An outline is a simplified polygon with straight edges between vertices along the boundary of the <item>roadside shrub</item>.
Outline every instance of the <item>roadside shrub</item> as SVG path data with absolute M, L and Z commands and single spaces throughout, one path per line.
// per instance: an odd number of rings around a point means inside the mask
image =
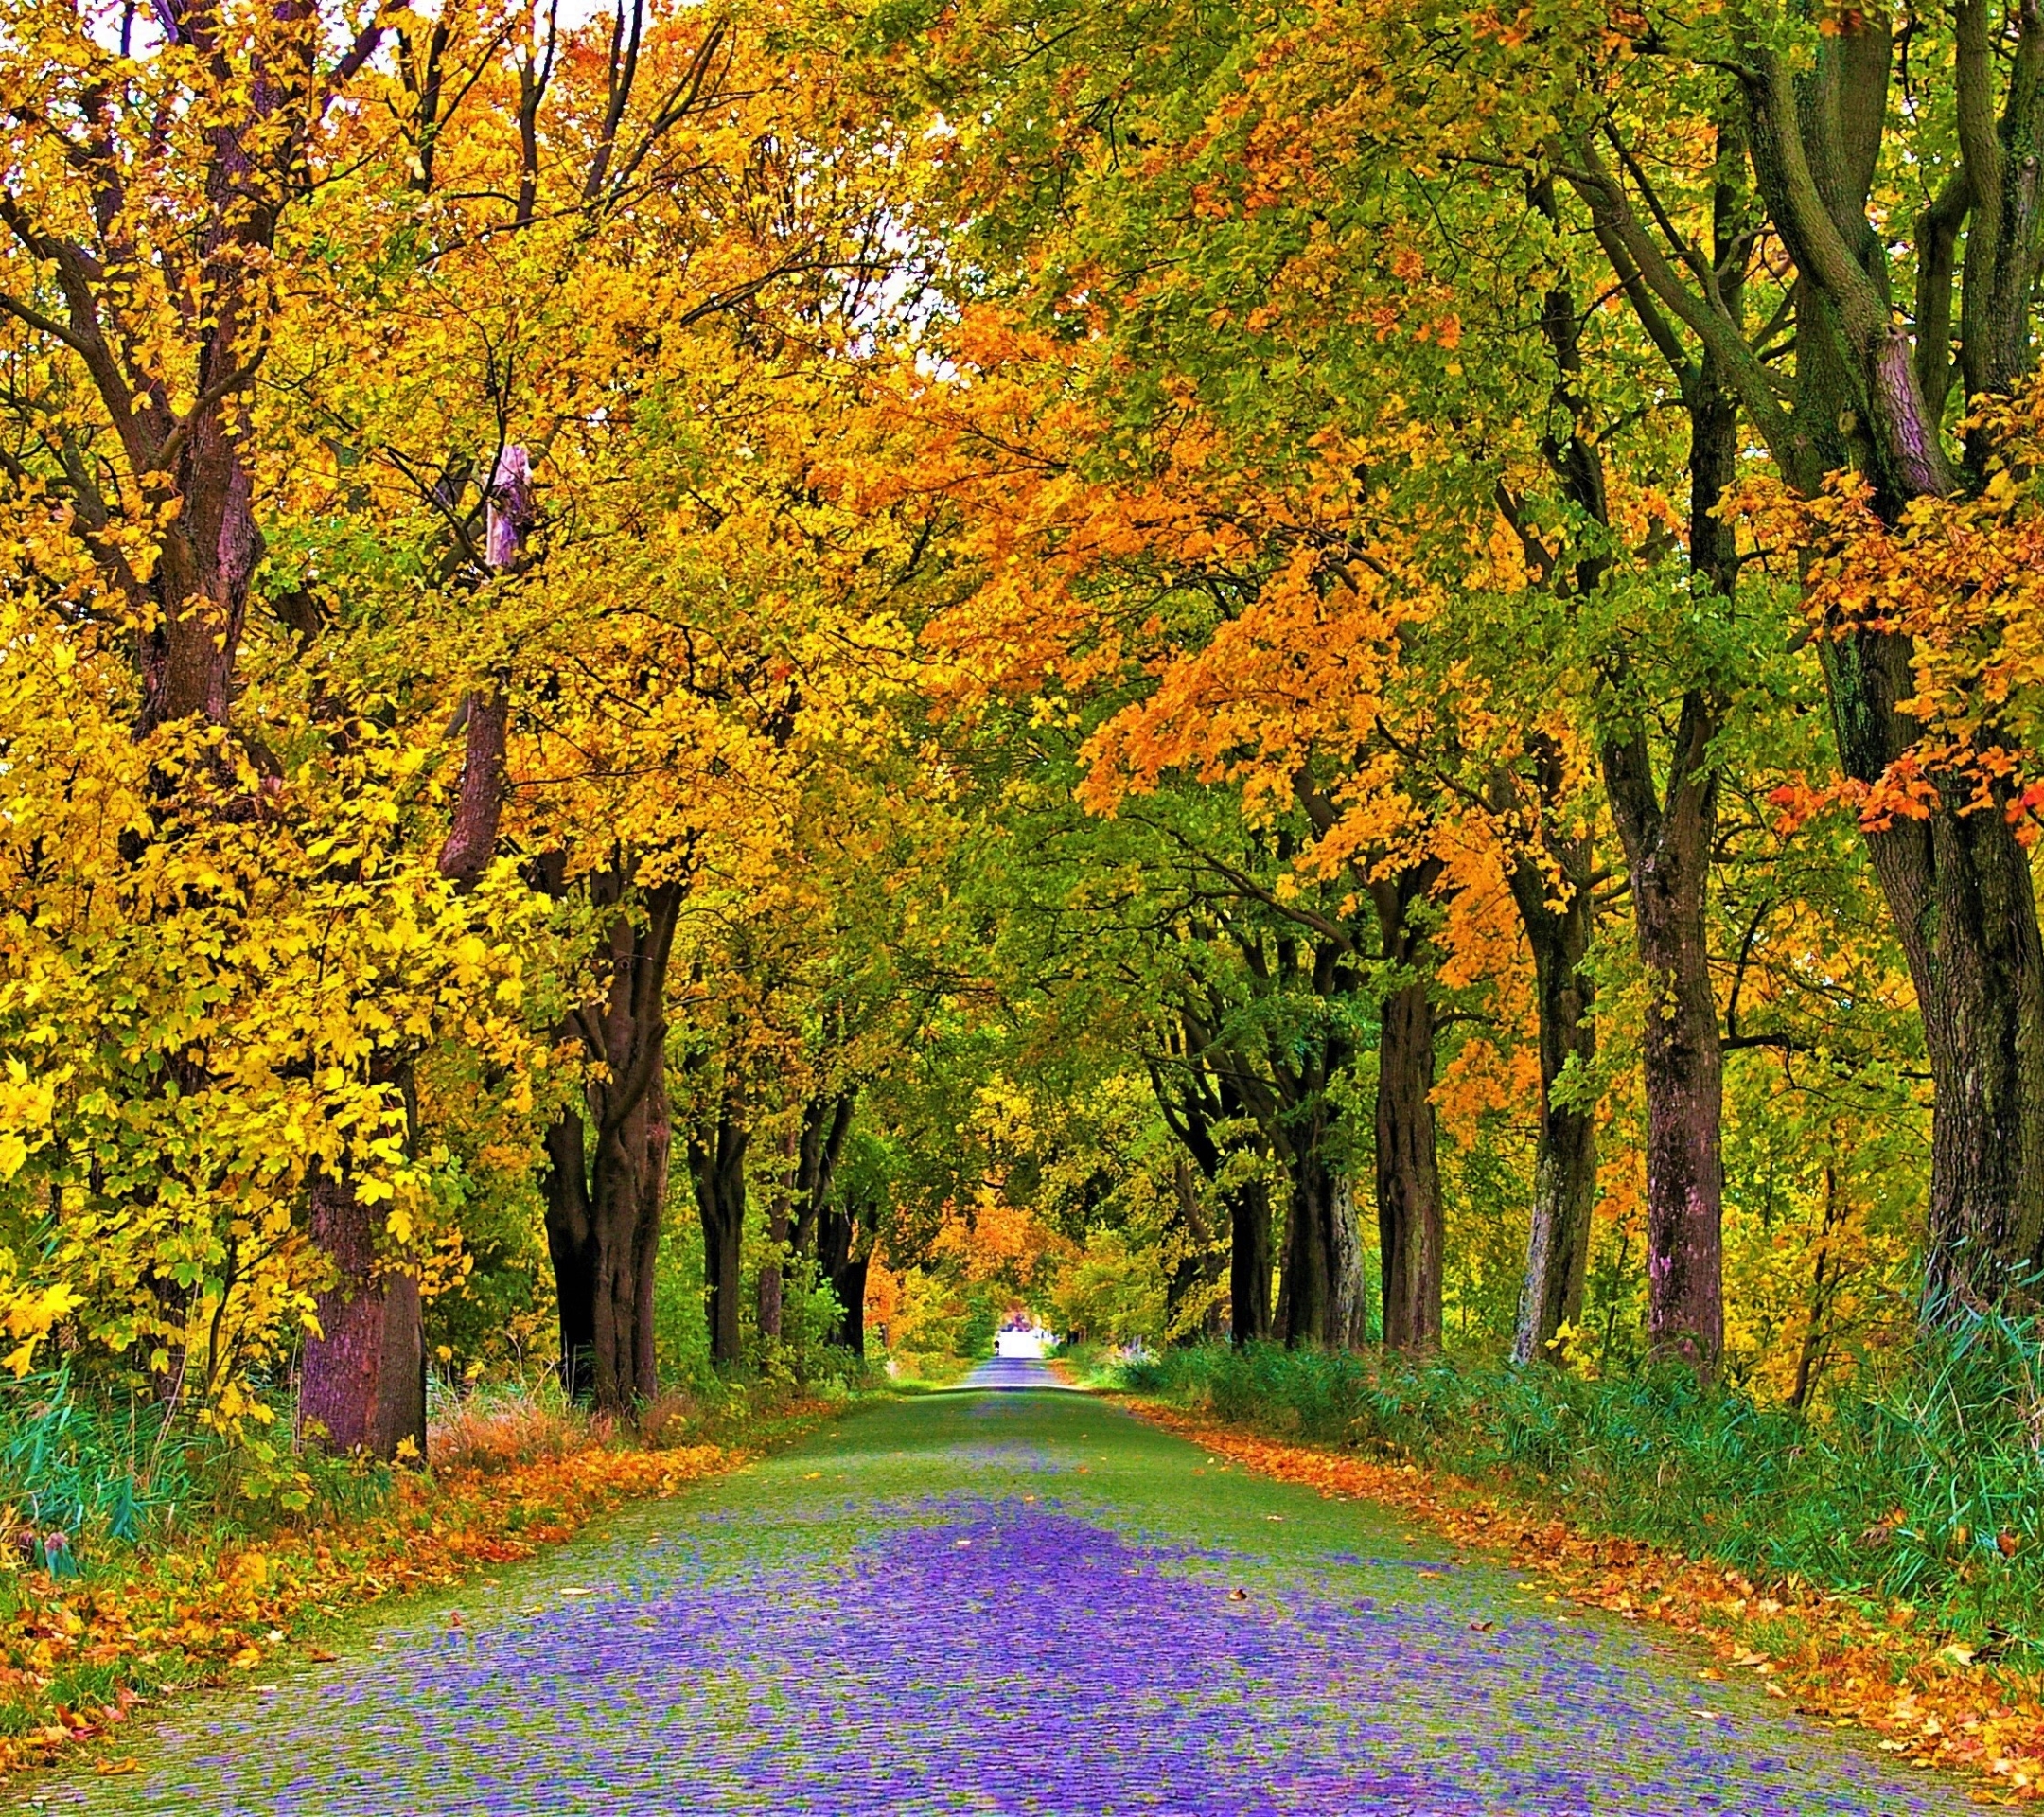
M 589 1415 L 568 1402 L 556 1377 L 549 1373 L 534 1384 L 518 1381 L 477 1385 L 434 1406 L 429 1424 L 428 1457 L 434 1471 L 468 1471 L 491 1475 L 537 1461 L 563 1456 L 588 1446 L 593 1435 Z

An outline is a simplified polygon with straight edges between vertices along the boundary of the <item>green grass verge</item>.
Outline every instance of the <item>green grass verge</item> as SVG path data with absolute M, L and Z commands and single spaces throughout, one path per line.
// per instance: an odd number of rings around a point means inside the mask
M 1719 1561 L 1755 1577 L 1908 1602 L 1941 1629 L 2011 1663 L 2044 1664 L 2044 1391 L 2036 1329 L 2008 1320 L 1983 1317 L 1922 1345 L 1906 1363 L 1837 1392 L 1817 1418 L 1758 1403 L 1737 1391 L 1701 1389 L 1683 1370 L 1593 1380 L 1543 1368 L 1289 1350 L 1274 1346 L 1187 1348 L 1101 1371 L 1111 1384 L 1278 1437 L 1404 1457 L 1498 1484 L 1580 1525 Z

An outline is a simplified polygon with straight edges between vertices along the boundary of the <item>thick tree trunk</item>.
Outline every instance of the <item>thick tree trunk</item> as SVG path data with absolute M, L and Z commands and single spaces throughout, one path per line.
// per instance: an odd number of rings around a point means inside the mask
M 713 1363 L 729 1367 L 744 1357 L 741 1311 L 743 1234 L 746 1208 L 746 1157 L 750 1133 L 734 1105 L 720 1103 L 710 1128 L 691 1131 L 687 1149 L 704 1242 L 708 1331 Z
M 1643 731 L 1607 742 L 1603 755 L 1608 792 L 1629 864 L 1637 948 L 1648 988 L 1642 1057 L 1648 1117 L 1647 1188 L 1648 1338 L 1653 1356 L 1685 1362 L 1705 1377 L 1716 1372 L 1722 1348 L 1721 1260 L 1721 1048 L 1704 919 L 1718 785 L 1708 755 L 1718 715 L 1703 696 L 1693 692 L 1683 700 L 1665 803 L 1656 799 Z
M 1962 816 L 1941 806 L 1925 821 L 1902 820 L 1866 837 L 1875 870 L 1893 915 L 1923 1017 L 1934 1103 L 1924 1309 L 1932 1322 L 2032 1292 L 2044 1241 L 2044 952 L 2028 859 L 2003 813 L 1993 807 Z
M 1721 1060 L 1718 1014 L 1703 937 L 1700 899 L 1709 849 L 1706 831 L 1664 828 L 1663 838 L 1632 863 L 1632 889 L 1641 958 L 1649 981 L 1642 1053 L 1648 1113 L 1648 1279 L 1649 1348 L 1654 1356 L 1685 1362 L 1705 1376 L 1715 1372 L 1722 1352 L 1721 1225 L 1722 1212 Z
M 1918 340 L 1913 351 L 1887 296 L 1884 237 L 1869 217 L 1896 53 L 1893 19 L 1877 9 L 1851 13 L 1817 45 L 1812 72 L 1794 79 L 1775 48 L 1764 49 L 1745 83 L 1760 188 L 1799 272 L 1795 413 L 1775 451 L 1796 486 L 1810 494 L 1827 471 L 1848 466 L 1869 478 L 1877 506 L 1893 520 L 1913 501 L 1982 484 L 1985 450 L 1977 437 L 1962 474 L 1945 450 L 1941 426 L 1955 355 L 1969 404 L 2012 385 L 2035 367 L 2035 243 L 2044 203 L 2035 150 L 2044 101 L 2044 18 L 2030 9 L 2010 16 L 2018 40 L 2004 62 L 1984 7 L 1959 8 L 1952 71 L 1960 168 L 1929 212 L 1918 256 Z M 1866 839 L 1923 1014 L 1934 1101 L 1924 1313 L 1932 1321 L 2027 1291 L 2044 1242 L 2044 952 L 2029 864 L 1996 789 L 1981 803 L 1975 776 L 1934 777 L 1939 798 L 1926 820 L 1897 819 Z M 1920 729 L 1899 707 L 1914 691 L 1906 637 L 1860 628 L 1822 645 L 1833 719 L 1845 775 L 1873 784 L 1913 750 Z M 1953 246 L 1963 220 L 1965 242 L 1956 349 L 1949 336 Z M 2006 81 L 2000 119 L 1995 117 L 1997 79 Z
M 1580 1318 L 1596 1183 L 1594 1108 L 1559 1101 L 1559 1088 L 1571 1067 L 1585 1077 L 1595 1061 L 1595 984 L 1585 968 L 1595 931 L 1590 838 L 1554 838 L 1551 829 L 1545 843 L 1560 873 L 1559 894 L 1545 867 L 1528 857 L 1514 866 L 1509 882 L 1534 958 L 1541 1088 L 1527 1262 L 1513 1346 L 1516 1361 L 1564 1361 L 1554 1342 L 1559 1330 Z M 1559 799 L 1560 785 L 1559 752 L 1542 753 L 1543 807 Z
M 1431 1095 L 1435 1082 L 1435 1023 L 1423 933 L 1414 926 L 1415 910 L 1427 900 L 1442 868 L 1431 859 L 1373 885 L 1384 959 L 1409 976 L 1383 1002 L 1380 1018 L 1379 1068 L 1375 1113 L 1375 1177 L 1383 1297 L 1383 1341 L 1388 1348 L 1419 1353 L 1438 1348 L 1442 1332 L 1444 1219 L 1437 1172 L 1436 1129 Z
M 301 1373 L 301 1415 L 333 1431 L 370 1434 L 343 1447 L 364 1445 L 387 1459 L 409 1438 L 423 1463 L 428 1442 L 424 1388 L 423 1303 L 415 1273 L 402 1266 L 379 1271 L 374 1266 L 373 1241 L 357 1241 L 355 1229 L 373 1231 L 373 1224 L 344 1180 L 316 1180 L 312 1209 L 313 1240 L 324 1248 L 322 1226 L 335 1233 L 340 1248 L 326 1248 L 338 1279 L 319 1309 L 323 1334 L 307 1343 Z M 508 701 L 501 689 L 469 697 L 463 707 L 464 758 L 454 815 L 438 860 L 439 873 L 465 894 L 473 890 L 495 852 L 506 786 Z M 397 1064 L 394 1080 L 411 1113 L 414 1098 L 410 1060 Z M 505 543 L 505 563 L 515 558 L 530 513 L 528 498 L 517 535 Z M 361 1348 L 373 1338 L 382 1350 L 372 1366 L 365 1362 Z M 420 1385 L 415 1398 L 400 1387 L 415 1374 Z M 342 1324 L 328 1332 L 325 1318 L 329 1306 Z M 239 607 L 229 615 L 238 635 Z M 164 647 L 174 654 L 173 636 Z
M 641 899 L 642 921 L 621 915 L 611 924 L 606 958 L 609 982 L 605 999 L 579 1012 L 572 1023 L 604 1071 L 586 1086 L 583 1106 L 565 1112 L 547 1137 L 547 1232 L 559 1308 L 564 1386 L 608 1412 L 623 1412 L 658 1393 L 654 1331 L 654 1276 L 664 1210 L 671 1135 L 665 1075 L 664 982 L 683 887 L 673 881 L 646 891 Z M 615 875 L 597 884 L 611 907 L 622 901 L 626 884 Z
M 321 1334 L 308 1340 L 299 1402 L 301 1430 L 324 1434 L 324 1442 L 339 1453 L 366 1452 L 384 1460 L 394 1459 L 410 1439 L 415 1458 L 424 1460 L 426 1435 L 425 1357 L 417 1280 L 408 1273 L 379 1271 L 376 1252 L 376 1221 L 348 1183 L 322 1172 L 311 1186 L 310 1229 L 314 1243 L 333 1261 L 337 1282 L 317 1297 L 315 1311 Z
M 1333 1225 L 1335 1179 L 1321 1152 L 1316 1128 L 1296 1144 L 1287 1162 L 1289 1180 L 1287 1234 L 1279 1314 L 1285 1344 L 1294 1348 L 1339 1348 L 1343 1340 L 1338 1294 L 1341 1259 Z
M 1253 1179 L 1233 1188 L 1226 1194 L 1230 1231 L 1230 1337 L 1237 1346 L 1268 1340 L 1272 1335 L 1272 1286 L 1274 1264 L 1271 1202 L 1266 1182 Z
M 1433 1008 L 1423 979 L 1394 992 L 1383 1003 L 1376 1104 L 1376 1190 L 1380 1232 L 1384 1344 L 1406 1352 L 1437 1350 L 1442 1332 L 1444 1225 L 1436 1166 L 1435 1123 L 1431 1100 L 1435 1066 Z

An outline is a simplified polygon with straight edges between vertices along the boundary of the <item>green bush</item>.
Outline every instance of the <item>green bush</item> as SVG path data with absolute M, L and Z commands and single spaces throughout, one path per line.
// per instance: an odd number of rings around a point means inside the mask
M 1426 1462 L 1505 1484 L 1593 1527 L 1711 1559 L 1769 1581 L 1798 1578 L 1829 1589 L 1911 1602 L 1938 1626 L 1989 1650 L 2044 1657 L 2044 1375 L 2036 1327 L 1982 1315 L 1921 1342 L 1914 1354 L 1838 1391 L 1819 1418 L 1760 1404 L 1735 1389 L 1703 1390 L 1682 1369 L 1590 1380 L 1547 1369 L 1216 1345 L 1171 1350 L 1117 1370 L 1119 1385 L 1273 1433 Z

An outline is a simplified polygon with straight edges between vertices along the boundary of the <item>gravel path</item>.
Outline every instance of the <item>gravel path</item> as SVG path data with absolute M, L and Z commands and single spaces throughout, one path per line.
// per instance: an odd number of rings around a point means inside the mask
M 1698 1659 L 1644 1629 L 1563 1608 L 1509 1570 L 1456 1557 L 1382 1512 L 1253 1477 L 1085 1396 L 1056 1388 L 1040 1365 L 989 1365 L 966 1388 L 865 1408 L 795 1451 L 613 1522 L 605 1531 L 442 1603 L 407 1605 L 335 1664 L 303 1668 L 261 1688 L 184 1702 L 155 1733 L 123 1738 L 150 1767 L 132 1778 L 50 1777 L 31 1789 L 41 1809 L 260 1817 L 407 1817 L 416 1814 L 960 1813 L 1524 1817 L 1955 1813 L 1975 1808 L 1964 1791 L 1794 1718 L 1750 1684 L 1701 1682 Z

